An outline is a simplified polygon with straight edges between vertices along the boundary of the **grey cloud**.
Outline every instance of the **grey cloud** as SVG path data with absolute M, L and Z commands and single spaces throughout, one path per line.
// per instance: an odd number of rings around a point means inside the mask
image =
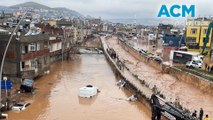
M 156 18 L 158 12 L 162 4 L 170 5 L 175 4 L 180 4 L 180 5 L 184 4 L 191 5 L 189 4 L 194 4 L 196 5 L 197 15 L 210 15 L 213 13 L 213 9 L 208 5 L 211 5 L 212 1 L 208 0 L 156 0 L 8 0 L 0 0 L 0 5 L 12 5 L 28 1 L 32 1 L 40 3 L 47 5 L 51 7 L 64 7 L 75 10 L 83 14 L 84 15 L 89 15 L 97 17 L 100 16 L 103 18 L 130 18 L 136 14 L 138 19 L 139 18 Z

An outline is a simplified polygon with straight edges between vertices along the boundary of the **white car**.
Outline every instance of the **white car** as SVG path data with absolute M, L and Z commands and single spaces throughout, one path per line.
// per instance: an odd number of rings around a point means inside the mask
M 24 110 L 30 105 L 32 104 L 30 103 L 21 102 L 16 104 L 12 107 L 13 112 L 14 111 L 19 111 Z
M 202 63 L 201 63 L 194 61 L 189 61 L 186 63 L 186 67 L 193 68 L 201 68 L 202 67 Z

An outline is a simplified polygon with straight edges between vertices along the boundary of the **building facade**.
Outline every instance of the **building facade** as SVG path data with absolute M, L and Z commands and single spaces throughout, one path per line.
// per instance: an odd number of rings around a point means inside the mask
M 187 47 L 191 50 L 200 51 L 200 48 L 201 50 L 204 44 L 204 40 L 205 40 L 208 27 L 211 21 L 210 19 L 202 18 L 198 18 L 196 19 L 192 19 L 188 20 L 186 30 L 186 43 Z M 209 40 L 206 47 L 208 48 L 206 49 L 209 49 L 211 44 L 212 38 L 211 39 L 212 33 L 211 31 L 209 38 Z
M 30 78 L 32 79 L 41 75 L 46 71 L 49 70 L 50 64 L 50 53 L 48 47 L 48 35 L 42 34 L 38 34 L 40 35 L 20 36 L 18 39 L 17 36 L 14 36 L 8 50 L 4 64 L 3 73 L 3 75 L 15 80 L 17 79 Z M 8 42 L 10 35 L 11 34 L 1 34 L 0 45 L 0 52 L 1 58 L 2 58 L 5 47 Z

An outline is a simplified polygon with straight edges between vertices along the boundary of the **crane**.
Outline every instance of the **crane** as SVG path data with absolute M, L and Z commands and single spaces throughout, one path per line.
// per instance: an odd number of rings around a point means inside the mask
M 207 33 L 206 34 L 206 38 L 205 38 L 202 50 L 201 54 L 204 55 L 208 54 L 206 53 L 208 52 L 205 52 L 206 47 L 208 42 L 209 42 L 209 36 L 213 27 L 213 22 L 210 22 L 209 26 L 208 27 Z M 212 44 L 212 43 L 211 42 L 211 44 Z

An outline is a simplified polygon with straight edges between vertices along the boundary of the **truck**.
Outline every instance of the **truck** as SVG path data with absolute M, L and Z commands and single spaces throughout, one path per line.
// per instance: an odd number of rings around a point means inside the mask
M 192 60 L 199 62 L 197 63 L 202 63 L 203 62 L 203 58 L 202 54 L 201 56 L 199 52 L 195 52 L 181 51 L 173 51 L 173 62 L 176 63 L 186 64 L 188 61 L 194 61 Z

